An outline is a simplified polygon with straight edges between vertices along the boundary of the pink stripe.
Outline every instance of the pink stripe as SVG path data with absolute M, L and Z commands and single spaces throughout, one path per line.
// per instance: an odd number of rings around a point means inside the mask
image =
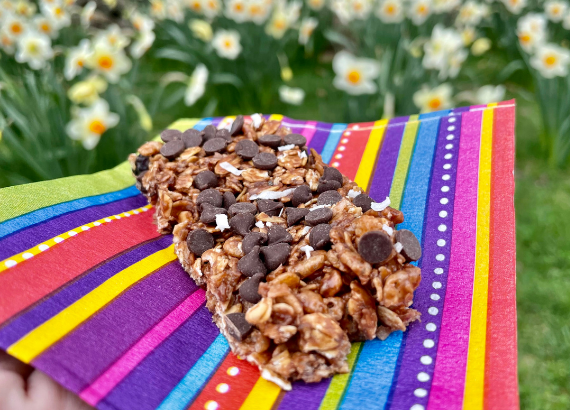
M 307 121 L 303 130 L 301 133 L 306 139 L 307 141 L 306 145 L 308 146 L 314 135 L 316 131 L 317 123 L 318 122 L 312 121 Z M 309 126 L 311 127 L 306 127 Z
M 479 155 L 482 115 L 482 110 L 462 113 L 462 125 L 459 149 L 458 167 L 454 207 L 452 243 L 448 279 L 433 380 L 427 410 L 443 409 L 448 410 L 458 410 L 462 409 L 469 338 L 469 331 L 473 289 L 476 243 L 478 176 Z
M 202 305 L 205 300 L 205 292 L 201 289 L 199 289 L 187 298 L 153 328 L 106 371 L 102 374 L 89 386 L 80 393 L 80 397 L 89 404 L 94 406 L 103 398 L 133 370 L 150 352 L 165 340 L 197 310 Z

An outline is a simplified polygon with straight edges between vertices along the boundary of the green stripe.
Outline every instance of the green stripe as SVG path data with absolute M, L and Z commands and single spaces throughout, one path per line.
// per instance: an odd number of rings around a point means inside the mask
M 347 357 L 347 360 L 350 371 L 345 374 L 338 374 L 333 377 L 321 404 L 318 410 L 333 410 L 337 409 L 344 395 L 345 390 L 350 380 L 359 354 L 363 344 L 362 342 L 356 342 L 351 344 L 351 350 Z
M 419 125 L 418 115 L 411 115 L 406 125 L 401 144 L 398 159 L 390 192 L 391 206 L 397 209 L 400 208 L 410 163 L 416 139 L 417 132 Z
M 89 175 L 81 175 L 34 183 L 14 186 L 0 189 L 0 222 L 2 222 L 39 209 L 85 197 L 99 195 L 123 189 L 134 183 L 129 164 L 127 160 L 114 168 Z M 173 123 L 169 128 L 184 130 L 192 127 L 200 120 L 196 119 L 182 119 Z

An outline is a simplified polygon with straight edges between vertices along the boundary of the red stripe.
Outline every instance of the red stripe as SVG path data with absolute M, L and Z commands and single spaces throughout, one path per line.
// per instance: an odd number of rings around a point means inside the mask
M 338 163 L 337 169 L 344 175 L 350 179 L 354 180 L 369 138 L 374 122 L 350 124 L 342 134 L 339 142 L 330 162 L 330 164 Z M 360 129 L 352 129 L 356 125 Z M 343 158 L 336 158 L 339 154 Z M 345 135 L 348 131 L 351 135 Z
M 490 234 L 490 261 L 486 352 L 485 393 L 484 406 L 486 410 L 514 410 L 519 408 L 517 373 L 517 333 L 516 310 L 516 252 L 514 196 L 514 137 L 515 107 L 495 108 L 494 114 L 491 205 Z
M 0 324 L 16 313 L 34 303 L 94 266 L 127 249 L 142 242 L 158 236 L 153 220 L 153 212 L 149 211 L 115 220 L 68 238 L 63 242 L 5 271 L 0 277 L 0 300 L 11 301 L 0 305 Z
M 208 401 L 213 400 L 219 404 L 219 408 L 224 410 L 239 409 L 253 388 L 260 375 L 259 371 L 256 367 L 244 360 L 239 360 L 234 354 L 230 352 L 224 361 L 196 399 L 189 408 L 193 410 L 203 410 Z M 223 383 L 227 384 L 230 389 L 225 393 L 220 392 L 215 388 Z M 228 373 L 228 369 L 235 367 L 239 369 L 239 373 L 233 376 Z

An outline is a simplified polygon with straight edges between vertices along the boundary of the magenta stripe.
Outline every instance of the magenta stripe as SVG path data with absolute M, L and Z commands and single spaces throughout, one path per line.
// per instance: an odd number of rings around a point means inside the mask
M 47 373 L 66 388 L 75 392 L 80 392 L 119 358 L 143 335 L 153 327 L 183 300 L 198 288 L 176 260 L 137 283 L 123 293 L 112 302 L 34 360 L 33 365 Z
M 104 397 L 120 382 L 155 348 L 161 343 L 198 309 L 205 300 L 205 293 L 202 289 L 198 289 L 181 303 L 167 316 L 153 328 L 106 371 L 100 376 L 87 388 L 81 392 L 80 397 L 88 403 L 94 406 Z
M 476 243 L 478 176 L 479 156 L 482 116 L 482 111 L 463 112 L 459 152 L 453 220 L 453 236 L 446 294 L 433 380 L 428 406 L 428 410 L 444 409 L 449 410 L 458 410 L 462 408 L 469 339 L 469 331 L 473 290 Z

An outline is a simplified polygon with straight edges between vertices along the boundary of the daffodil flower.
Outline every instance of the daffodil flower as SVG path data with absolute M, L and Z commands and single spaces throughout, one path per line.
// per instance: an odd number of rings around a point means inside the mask
M 318 19 L 311 17 L 309 17 L 302 20 L 299 30 L 299 38 L 298 40 L 300 45 L 306 45 L 308 42 L 318 24 Z
M 570 51 L 554 44 L 546 44 L 536 49 L 534 56 L 530 59 L 530 65 L 534 68 L 545 78 L 564 77 L 568 76 L 568 70 L 570 63 Z
M 425 85 L 413 95 L 414 104 L 423 112 L 429 112 L 441 110 L 451 107 L 452 100 L 451 102 L 452 89 L 450 85 L 446 83 L 432 89 Z
M 106 43 L 109 48 L 117 50 L 122 50 L 129 44 L 130 40 L 122 31 L 117 24 L 112 24 L 105 30 L 98 33 L 93 40 L 94 44 L 102 44 Z
M 504 4 L 508 11 L 514 14 L 519 14 L 522 10 L 527 4 L 527 0 L 501 0 L 503 4 Z
M 93 76 L 84 81 L 81 81 L 75 84 L 69 89 L 68 94 L 69 99 L 76 104 L 81 104 L 90 105 L 99 100 L 101 94 L 106 90 L 108 85 L 105 80 L 98 76 Z
M 53 24 L 51 20 L 41 14 L 37 14 L 33 19 L 33 23 L 37 31 L 50 37 L 51 38 L 56 38 L 58 35 L 58 31 Z
M 78 46 L 70 49 L 65 62 L 64 75 L 67 80 L 71 80 L 81 73 L 86 65 L 87 61 L 90 56 L 92 52 L 91 47 L 91 42 L 87 39 L 82 39 Z
M 242 50 L 240 42 L 240 36 L 238 32 L 234 30 L 218 30 L 215 34 L 212 40 L 212 46 L 216 52 L 220 57 L 229 59 L 234 60 L 238 57 Z
M 71 16 L 67 9 L 59 2 L 54 2 L 52 3 L 42 3 L 40 7 L 41 7 L 42 12 L 47 18 L 51 20 L 54 26 L 57 30 L 71 25 Z
M 550 0 L 545 3 L 544 6 L 545 13 L 548 18 L 549 19 L 554 22 L 561 22 L 564 18 L 567 13 L 568 9 L 568 4 L 564 2 L 555 0 Z
M 210 42 L 213 37 L 213 33 L 211 25 L 207 21 L 198 19 L 194 19 L 189 22 L 189 27 L 195 37 L 205 42 Z
M 80 108 L 76 107 L 72 110 L 73 118 L 67 125 L 66 129 L 67 133 L 71 139 L 80 141 L 85 149 L 90 150 L 94 148 L 99 142 L 102 134 L 111 128 L 115 127 L 119 121 L 119 117 L 117 114 L 110 112 L 108 102 L 103 99 L 99 99 L 90 106 L 86 108 Z
M 185 97 L 184 101 L 187 106 L 191 106 L 204 94 L 207 81 L 208 80 L 209 72 L 205 65 L 201 64 L 196 67 L 189 80 L 188 86 L 186 90 Z
M 29 28 L 24 19 L 21 17 L 8 12 L 2 23 L 2 31 L 8 36 L 12 39 L 15 40 L 23 36 L 29 29 Z
M 383 0 L 379 5 L 376 14 L 380 20 L 384 23 L 388 24 L 395 23 L 401 23 L 404 19 L 404 8 L 402 0 Z
M 299 88 L 290 87 L 285 85 L 279 86 L 279 94 L 281 101 L 282 101 L 288 104 L 295 105 L 301 105 L 305 97 L 305 93 L 303 89 Z
M 249 17 L 248 9 L 248 5 L 246 0 L 229 0 L 225 2 L 226 6 L 225 8 L 224 15 L 228 18 L 238 23 L 242 23 L 248 21 Z
M 358 58 L 345 51 L 341 51 L 334 56 L 332 64 L 336 76 L 333 81 L 333 85 L 337 88 L 353 95 L 368 94 L 372 94 L 376 92 L 377 86 L 373 80 L 378 77 L 380 68 L 378 62 L 374 60 L 366 58 Z
M 431 0 L 414 0 L 409 6 L 408 11 L 408 15 L 414 25 L 418 26 L 424 23 L 431 14 L 433 10 Z
M 152 31 L 144 31 L 139 34 L 139 36 L 132 44 L 130 48 L 130 52 L 133 57 L 138 59 L 151 47 L 154 42 L 155 38 L 155 33 Z
M 16 61 L 20 63 L 27 63 L 33 70 L 38 70 L 44 67 L 47 60 L 51 59 L 54 55 L 50 38 L 46 35 L 31 31 L 27 31 L 23 36 L 19 38 L 17 44 L 18 48 L 15 57 Z
M 122 75 L 128 72 L 131 68 L 132 64 L 129 58 L 128 59 L 123 50 L 112 47 L 105 41 L 101 41 L 94 44 L 93 50 L 86 62 L 89 68 L 93 69 L 97 73 L 102 74 L 111 83 L 117 83 Z
M 212 19 L 217 16 L 220 12 L 222 8 L 222 5 L 220 0 L 204 0 L 203 3 L 203 13 L 207 18 Z

